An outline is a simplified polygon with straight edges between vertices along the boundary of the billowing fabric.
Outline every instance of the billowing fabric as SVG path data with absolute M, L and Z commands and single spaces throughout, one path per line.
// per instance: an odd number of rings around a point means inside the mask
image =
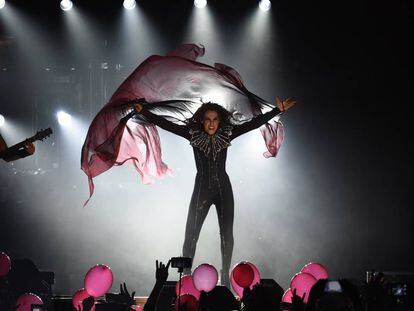
M 108 102 L 95 117 L 90 126 L 82 149 L 81 162 L 81 167 L 88 177 L 91 197 L 94 190 L 93 178 L 104 172 L 115 165 L 121 165 L 126 162 L 131 162 L 142 177 L 143 183 L 152 183 L 155 178 L 161 177 L 171 172 L 167 165 L 162 161 L 160 140 L 156 127 L 143 116 L 135 114 L 132 104 L 139 99 L 145 99 L 146 108 L 169 121 L 183 125 L 202 104 L 208 102 L 213 102 L 222 106 L 232 113 L 232 123 L 238 125 L 250 120 L 255 117 L 275 107 L 247 90 L 236 70 L 226 65 L 217 63 L 211 66 L 195 61 L 205 53 L 204 48 L 193 44 L 184 44 L 165 56 L 153 55 L 146 59 L 119 87 Z M 281 123 L 277 121 L 270 121 L 260 128 L 267 147 L 264 157 L 276 156 L 283 139 L 283 128 Z

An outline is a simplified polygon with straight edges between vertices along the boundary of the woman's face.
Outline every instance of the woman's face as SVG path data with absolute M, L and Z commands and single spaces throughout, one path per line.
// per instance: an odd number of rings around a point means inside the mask
M 207 110 L 205 113 L 203 121 L 204 129 L 205 132 L 210 135 L 214 135 L 216 132 L 219 126 L 219 121 L 220 123 L 219 117 L 217 112 L 213 110 Z

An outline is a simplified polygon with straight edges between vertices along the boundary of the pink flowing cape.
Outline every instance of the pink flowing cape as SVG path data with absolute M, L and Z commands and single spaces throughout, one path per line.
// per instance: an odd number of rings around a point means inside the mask
M 153 183 L 153 177 L 159 178 L 171 172 L 167 165 L 162 161 L 160 139 L 155 125 L 148 123 L 145 119 L 134 113 L 133 104 L 137 99 L 145 99 L 146 107 L 169 120 L 178 124 L 186 124 L 187 119 L 205 102 L 217 102 L 233 114 L 233 124 L 239 124 L 247 121 L 257 115 L 265 112 L 275 107 L 247 90 L 242 81 L 241 77 L 236 70 L 226 65 L 217 63 L 212 66 L 197 62 L 197 58 L 203 56 L 205 51 L 204 47 L 191 44 L 184 44 L 165 56 L 153 55 L 148 58 L 136 68 L 114 93 L 109 101 L 99 112 L 95 117 L 90 126 L 82 149 L 81 160 L 81 167 L 88 177 L 90 192 L 86 205 L 93 193 L 94 189 L 93 178 L 106 171 L 115 165 L 121 165 L 128 161 L 132 163 L 141 176 L 144 184 Z M 273 120 L 260 128 L 267 147 L 264 157 L 275 157 L 283 140 L 283 125 L 278 121 Z

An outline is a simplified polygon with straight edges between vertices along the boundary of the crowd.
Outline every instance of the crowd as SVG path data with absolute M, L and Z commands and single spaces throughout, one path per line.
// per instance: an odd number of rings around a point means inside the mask
M 143 308 L 135 305 L 135 292 L 130 293 L 125 283 L 121 284 L 119 293 L 106 295 L 106 300 L 96 303 L 95 298 L 91 296 L 84 299 L 75 307 L 70 307 L 69 311 L 91 311 L 95 310 L 126 311 L 132 310 L 155 311 L 250 311 L 272 311 L 279 310 L 306 311 L 388 311 L 395 310 L 395 300 L 388 290 L 389 289 L 382 273 L 376 273 L 361 286 L 357 286 L 346 279 L 333 280 L 329 279 L 320 279 L 313 285 L 308 294 L 297 295 L 296 290 L 293 291 L 290 301 L 283 301 L 285 291 L 277 282 L 271 279 L 262 279 L 254 285 L 244 289 L 242 297 L 237 297 L 227 286 L 217 285 L 209 292 L 202 291 L 197 298 L 184 292 L 178 300 L 175 286 L 168 288 L 168 281 L 170 261 L 166 264 L 156 261 L 155 283 L 149 296 Z M 7 277 L 1 277 L 0 282 L 0 310 L 27 310 L 16 304 L 16 298 L 10 290 Z M 54 311 L 53 306 L 45 306 L 41 310 L 47 310 Z

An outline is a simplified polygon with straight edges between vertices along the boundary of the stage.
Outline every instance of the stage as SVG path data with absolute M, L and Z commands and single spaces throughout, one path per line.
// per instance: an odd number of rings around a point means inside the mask
M 384 4 L 353 1 L 341 3 L 242 0 L 174 1 L 154 0 L 126 1 L 46 1 L 0 0 L 0 250 L 16 261 L 30 260 L 38 270 L 53 273 L 53 283 L 48 294 L 65 304 L 74 293 L 84 287 L 85 275 L 95 265 L 106 265 L 113 272 L 113 284 L 107 291 L 116 294 L 124 281 L 142 307 L 156 282 L 156 262 L 194 253 L 193 268 L 203 264 L 213 265 L 221 279 L 221 271 L 245 261 L 255 264 L 262 279 L 275 280 L 285 291 L 290 288 L 292 279 L 307 263 L 316 262 L 325 265 L 331 280 L 348 279 L 354 284 L 364 284 L 368 271 L 387 272 L 391 283 L 400 276 L 399 284 L 410 283 L 414 256 L 412 210 L 411 108 L 412 94 L 414 7 L 410 0 Z M 230 116 L 226 121 L 216 110 L 216 119 L 189 121 L 204 104 L 213 102 L 227 110 Z M 263 123 L 232 140 L 237 127 L 273 111 L 274 115 Z M 158 122 L 151 113 L 188 130 L 184 134 Z M 177 268 L 170 268 L 168 281 L 177 281 L 180 277 Z M 225 138 L 218 143 L 208 140 L 217 133 Z M 289 106 L 278 111 L 278 99 Z M 210 136 L 207 121 L 216 122 Z M 191 53 L 180 49 L 183 45 L 192 47 Z M 191 216 L 190 210 L 204 212 Z M 211 145 L 205 149 L 200 141 Z

